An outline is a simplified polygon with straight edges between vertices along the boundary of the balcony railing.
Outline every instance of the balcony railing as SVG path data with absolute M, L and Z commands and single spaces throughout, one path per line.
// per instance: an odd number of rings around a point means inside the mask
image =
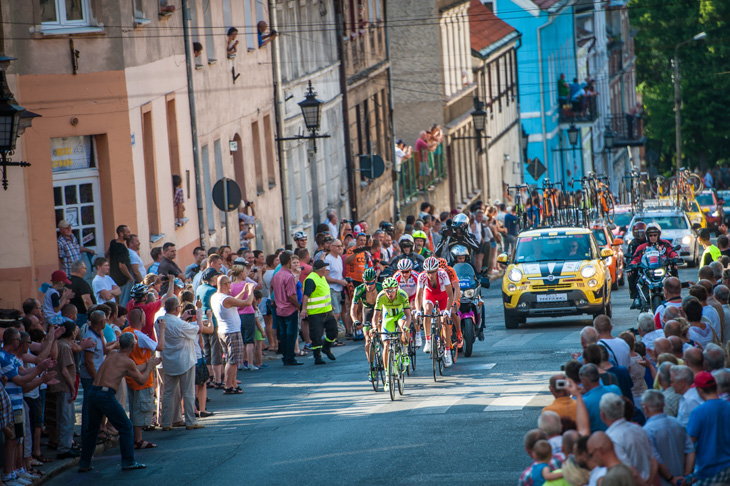
M 426 190 L 437 182 L 446 178 L 446 163 L 442 145 L 439 145 L 434 152 L 424 151 L 420 153 L 414 151 L 413 156 L 402 162 L 399 177 L 401 196 L 404 201 L 408 200 L 417 194 Z
M 597 96 L 583 96 L 575 100 L 571 101 L 563 99 L 559 99 L 560 109 L 559 124 L 580 123 L 592 123 L 597 119 L 598 113 Z
M 614 144 L 618 146 L 624 146 L 628 145 L 637 146 L 644 145 L 645 139 L 643 132 L 643 119 L 634 115 L 621 113 L 617 113 L 612 115 L 610 122 L 611 129 L 615 135 L 615 140 Z

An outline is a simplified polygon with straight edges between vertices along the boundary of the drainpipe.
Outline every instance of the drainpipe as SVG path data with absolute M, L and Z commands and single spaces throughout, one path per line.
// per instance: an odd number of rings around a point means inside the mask
M 387 0 L 383 0 L 383 11 L 385 31 L 386 57 L 389 64 L 387 72 L 388 82 L 389 123 L 390 141 L 390 150 L 392 155 L 394 190 L 394 209 L 395 221 L 400 220 L 400 188 L 399 184 L 400 172 L 396 172 L 395 161 L 395 135 L 393 118 L 394 112 L 394 105 L 392 79 L 390 63 L 391 58 L 390 54 L 389 33 L 387 9 Z
M 272 62 L 274 82 L 275 119 L 276 123 L 277 139 L 277 153 L 279 161 L 282 199 L 283 222 L 284 244 L 285 246 L 289 245 L 291 240 L 290 231 L 290 227 L 288 184 L 289 179 L 287 161 L 283 153 L 282 142 L 279 138 L 284 136 L 284 102 L 281 73 L 279 65 L 280 53 L 279 37 L 277 35 L 272 42 Z M 278 26 L 278 21 L 276 10 L 275 0 L 268 0 L 268 4 L 271 29 L 277 30 Z
M 349 105 L 350 99 L 347 87 L 347 79 L 346 66 L 344 54 L 342 22 L 342 13 L 343 9 L 342 0 L 335 0 L 335 7 L 337 46 L 338 57 L 340 61 L 339 73 L 340 75 L 340 87 L 343 99 L 342 102 L 343 126 L 346 160 L 346 167 L 351 218 L 355 221 L 358 221 L 358 217 L 356 176 L 357 172 L 354 169 L 354 164 L 350 128 Z
M 199 147 L 197 131 L 197 121 L 193 77 L 193 57 L 191 51 L 191 44 L 189 24 L 190 18 L 190 14 L 188 4 L 188 0 L 182 0 L 184 42 L 188 91 L 188 96 L 192 139 L 196 196 L 200 244 L 205 248 L 207 240 L 207 234 L 204 216 L 203 198 L 201 186 L 201 176 Z

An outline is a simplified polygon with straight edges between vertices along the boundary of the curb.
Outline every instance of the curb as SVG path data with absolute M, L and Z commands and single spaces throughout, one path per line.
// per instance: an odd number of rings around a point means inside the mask
M 39 466 L 38 469 L 44 473 L 44 476 L 34 481 L 32 484 L 37 485 L 43 484 L 61 474 L 64 472 L 77 466 L 81 458 L 73 458 L 60 461 L 55 461 L 44 466 Z M 97 444 L 94 452 L 94 456 L 97 456 L 103 453 L 107 450 L 118 446 L 118 438 L 106 441 L 102 444 Z

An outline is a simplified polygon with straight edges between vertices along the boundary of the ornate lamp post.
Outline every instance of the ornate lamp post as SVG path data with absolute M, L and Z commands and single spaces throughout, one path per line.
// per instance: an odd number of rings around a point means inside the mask
M 17 138 L 24 128 L 22 118 L 31 118 L 38 115 L 29 112 L 21 106 L 19 106 L 8 86 L 5 70 L 9 62 L 15 58 L 0 56 L 0 166 L 2 166 L 2 183 L 4 191 L 8 189 L 7 170 L 8 167 L 29 167 L 30 163 L 22 161 L 15 162 L 10 159 L 15 152 Z

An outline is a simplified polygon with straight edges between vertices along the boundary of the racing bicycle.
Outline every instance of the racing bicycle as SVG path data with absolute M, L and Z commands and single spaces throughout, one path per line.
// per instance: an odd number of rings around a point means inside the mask
M 395 401 L 395 390 L 397 385 L 398 393 L 403 396 L 405 381 L 405 376 L 408 366 L 404 358 L 404 348 L 400 337 L 403 331 L 390 332 L 386 331 L 378 333 L 387 340 L 382 344 L 389 346 L 390 350 L 389 353 L 387 366 L 385 371 L 388 377 L 388 388 L 391 400 Z
M 384 369 L 383 364 L 382 342 L 379 333 L 373 331 L 370 343 L 370 355 L 373 361 L 369 363 L 369 370 L 372 384 L 374 391 L 378 392 L 378 382 L 385 383 Z M 365 326 L 367 326 L 371 323 L 366 323 Z
M 415 372 L 416 366 L 417 346 L 416 348 L 415 339 L 416 333 L 415 320 L 413 317 L 411 320 L 409 332 L 409 339 L 407 347 L 407 350 L 410 362 L 410 368 L 406 367 L 407 374 L 410 375 L 411 370 Z
M 438 309 L 438 303 L 436 303 L 431 314 L 424 314 L 423 317 L 431 317 L 431 356 L 434 381 L 437 381 L 437 375 L 443 375 L 445 366 L 444 357 L 446 351 L 444 341 L 442 334 L 443 329 L 441 322 L 441 315 Z

